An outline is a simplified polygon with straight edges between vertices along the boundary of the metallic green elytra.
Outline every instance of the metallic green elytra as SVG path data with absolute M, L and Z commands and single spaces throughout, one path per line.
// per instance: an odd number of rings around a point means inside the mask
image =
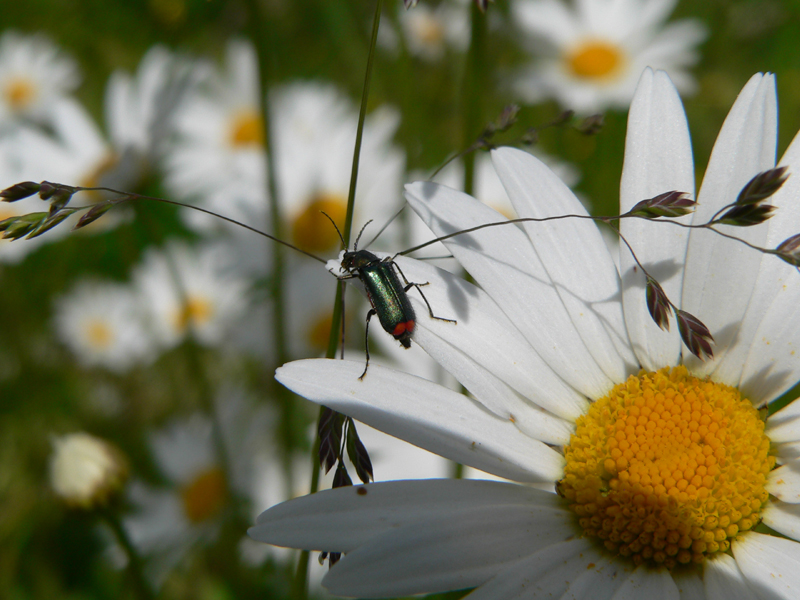
M 363 379 L 367 372 L 369 361 L 368 328 L 371 317 L 377 314 L 383 329 L 401 343 L 404 348 L 410 348 L 412 338 L 416 325 L 416 315 L 407 294 L 408 290 L 413 287 L 417 288 L 426 304 L 431 318 L 456 323 L 456 321 L 435 316 L 420 287 L 428 283 L 412 283 L 408 281 L 392 257 L 380 258 L 368 251 L 355 249 L 344 253 L 340 266 L 349 274 L 337 277 L 341 279 L 358 278 L 364 285 L 371 308 L 367 315 L 365 338 L 366 354 L 366 363 L 364 371 L 358 379 Z M 405 285 L 401 283 L 398 274 L 404 279 Z
M 390 259 L 382 260 L 367 250 L 345 252 L 341 265 L 344 269 L 361 280 L 365 287 L 368 299 L 372 307 L 371 313 L 377 315 L 384 330 L 395 338 L 406 348 L 410 348 L 410 342 L 415 326 L 416 318 L 415 313 L 406 293 L 408 289 L 401 284 L 396 272 L 396 264 Z

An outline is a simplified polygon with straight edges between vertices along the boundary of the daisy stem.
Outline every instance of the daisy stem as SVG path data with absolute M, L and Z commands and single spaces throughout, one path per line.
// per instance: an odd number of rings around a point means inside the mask
M 153 600 L 156 596 L 144 576 L 143 563 L 121 522 L 117 514 L 110 509 L 105 509 L 100 511 L 101 516 L 112 531 L 117 541 L 123 549 L 128 559 L 127 571 L 132 581 L 134 592 L 140 600 Z
M 484 111 L 483 92 L 481 84 L 485 82 L 485 65 L 487 26 L 486 15 L 481 12 L 476 3 L 472 3 L 470 15 L 471 23 L 471 37 L 465 65 L 462 96 L 463 129 L 462 133 L 465 146 L 479 135 L 481 130 Z M 468 152 L 463 156 L 464 166 L 464 178 L 463 191 L 469 195 L 473 195 L 475 180 L 475 152 Z
M 352 165 L 347 207 L 343 236 L 345 244 L 348 248 L 351 235 L 360 155 L 371 80 L 378 32 L 383 4 L 383 0 L 377 0 L 376 4 L 365 75 L 360 106 Z
M 212 427 L 212 436 L 224 477 L 227 491 L 232 492 L 230 476 L 231 468 L 230 459 L 218 413 L 214 408 L 213 391 L 200 355 L 196 332 L 192 318 L 188 318 L 186 322 L 186 335 L 188 342 L 184 341 L 185 353 L 190 373 L 194 375 L 201 404 L 211 421 Z M 165 260 L 175 292 L 179 299 L 182 307 L 186 307 L 188 303 L 188 294 L 178 266 L 173 255 L 170 251 L 164 251 Z M 140 218 L 150 230 L 152 239 L 160 239 L 164 237 L 160 223 L 147 211 L 140 211 Z
M 265 149 L 266 167 L 266 175 L 270 224 L 272 236 L 277 239 L 283 239 L 283 223 L 279 185 L 279 176 L 275 159 L 275 146 L 273 142 L 272 135 L 269 89 L 274 73 L 275 54 L 270 47 L 270 42 L 273 38 L 269 29 L 270 19 L 262 12 L 263 3 L 256 0 L 246 0 L 251 36 L 257 53 L 259 81 L 259 99 Z M 271 269 L 272 273 L 270 294 L 273 301 L 273 309 L 272 313 L 274 354 L 277 364 L 283 364 L 289 360 L 287 342 L 286 328 L 288 321 L 287 307 L 283 295 L 285 277 L 284 254 L 283 248 L 278 245 L 273 249 Z M 292 449 L 298 446 L 299 440 L 295 440 L 294 432 L 299 430 L 295 396 L 279 385 L 275 392 L 280 406 L 281 424 L 279 435 L 282 443 L 287 489 L 292 489 L 292 474 L 291 461 Z
M 268 29 L 268 18 L 261 12 L 261 4 L 256 0 L 246 0 L 252 39 L 255 46 L 258 62 L 259 84 L 259 101 L 265 150 L 267 191 L 269 199 L 269 213 L 271 233 L 275 238 L 283 239 L 281 205 L 281 201 L 278 182 L 279 178 L 275 161 L 269 98 L 269 87 L 273 70 L 274 57 L 269 47 L 270 33 Z M 288 359 L 285 326 L 286 320 L 282 289 L 283 289 L 284 269 L 283 249 L 276 246 L 272 255 L 272 294 L 274 305 L 273 315 L 274 327 L 274 339 L 277 363 L 282 364 Z

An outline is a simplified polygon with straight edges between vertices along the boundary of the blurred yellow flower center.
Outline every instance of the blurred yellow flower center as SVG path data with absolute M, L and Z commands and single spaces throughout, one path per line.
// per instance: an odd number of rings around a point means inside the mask
M 440 21 L 432 17 L 418 19 L 414 26 L 414 32 L 419 41 L 424 45 L 437 46 L 443 42 L 444 36 L 444 29 Z
M 193 297 L 189 296 L 186 299 L 177 317 L 177 327 L 180 332 L 191 326 L 198 326 L 210 320 L 213 315 L 213 305 L 208 299 L 200 297 Z
M 7 101 L 13 110 L 22 110 L 30 105 L 34 101 L 36 94 L 36 87 L 30 80 L 22 78 L 13 78 L 6 84 L 4 92 Z
M 596 402 L 577 422 L 576 431 L 565 450 L 565 477 L 556 485 L 558 493 L 569 501 L 586 536 L 602 539 L 606 548 L 639 564 L 663 565 L 669 568 L 682 564 L 702 562 L 706 556 L 729 550 L 732 538 L 754 526 L 767 499 L 766 478 L 775 463 L 761 417 L 749 401 L 734 388 L 691 377 L 683 366 L 633 376 Z
M 218 515 L 222 510 L 227 499 L 227 492 L 224 474 L 220 468 L 211 468 L 196 477 L 181 489 L 181 496 L 185 514 L 192 523 L 201 523 Z
M 230 132 L 230 142 L 233 147 L 238 148 L 246 146 L 256 146 L 261 147 L 264 145 L 263 128 L 263 122 L 259 114 L 253 110 L 244 110 L 236 114 L 232 122 Z
M 187 9 L 185 0 L 149 0 L 148 4 L 151 11 L 157 19 L 168 25 L 175 25 L 183 22 L 186 15 Z
M 103 178 L 119 164 L 119 156 L 112 152 L 110 152 L 103 157 L 89 170 L 80 179 L 79 186 L 89 188 L 102 186 L 104 183 Z M 89 200 L 93 203 L 97 203 L 105 198 L 103 192 L 93 191 L 87 192 Z M 96 227 L 105 227 L 105 222 L 101 219 L 90 224 L 85 229 L 87 232 Z
M 344 222 L 346 211 L 346 198 L 337 195 L 327 194 L 321 194 L 311 199 L 304 210 L 296 217 L 292 225 L 292 235 L 295 245 L 304 250 L 315 253 L 320 253 L 336 247 L 340 242 L 339 236 L 328 218 L 321 213 L 326 213 L 341 228 Z
M 113 332 L 106 322 L 98 320 L 90 320 L 86 326 L 86 336 L 90 345 L 98 349 L 103 349 L 108 347 L 111 343 L 113 339 Z
M 601 41 L 590 41 L 574 49 L 567 57 L 567 66 L 569 71 L 577 77 L 591 79 L 602 79 L 613 75 L 621 66 L 624 60 L 624 56 L 618 47 L 607 42 Z
M 13 211 L 0 205 L 0 221 L 16 216 L 19 214 Z M 0 242 L 9 242 L 12 240 L 0 238 Z
M 328 344 L 332 322 L 332 314 L 327 314 L 315 320 L 308 332 L 308 341 L 312 348 L 320 350 L 324 350 Z

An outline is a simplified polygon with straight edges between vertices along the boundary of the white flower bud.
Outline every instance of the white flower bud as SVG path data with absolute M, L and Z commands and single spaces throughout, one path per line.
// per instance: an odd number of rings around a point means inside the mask
M 53 490 L 70 506 L 88 509 L 97 507 L 105 504 L 122 489 L 128 473 L 126 461 L 120 450 L 105 441 L 85 433 L 80 432 L 52 438 L 53 452 L 50 462 L 50 479 Z

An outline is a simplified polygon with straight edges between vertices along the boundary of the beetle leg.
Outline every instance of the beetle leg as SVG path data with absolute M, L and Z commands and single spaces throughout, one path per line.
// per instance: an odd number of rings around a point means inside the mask
M 396 263 L 392 261 L 394 267 L 402 277 L 406 285 L 404 288 L 404 292 L 408 292 L 413 286 L 418 290 L 428 309 L 431 318 L 453 323 L 457 323 L 456 320 L 439 317 L 434 315 L 431 307 L 426 297 L 420 288 L 423 286 L 429 285 L 429 282 L 421 283 L 417 283 L 409 282 L 400 268 Z
M 368 336 L 369 324 L 371 317 L 377 314 L 375 309 L 371 308 L 367 315 L 365 331 L 365 343 L 366 361 L 365 368 L 359 379 L 362 380 L 366 374 L 368 369 L 370 355 L 369 354 L 369 345 Z
M 434 319 L 449 322 L 456 324 L 457 322 L 456 320 L 439 317 L 433 314 L 431 305 L 422 291 L 421 286 L 429 285 L 429 281 L 424 283 L 408 283 L 404 289 L 404 292 L 408 292 L 409 289 L 413 287 L 417 289 L 425 303 L 427 307 L 429 312 L 429 316 Z

